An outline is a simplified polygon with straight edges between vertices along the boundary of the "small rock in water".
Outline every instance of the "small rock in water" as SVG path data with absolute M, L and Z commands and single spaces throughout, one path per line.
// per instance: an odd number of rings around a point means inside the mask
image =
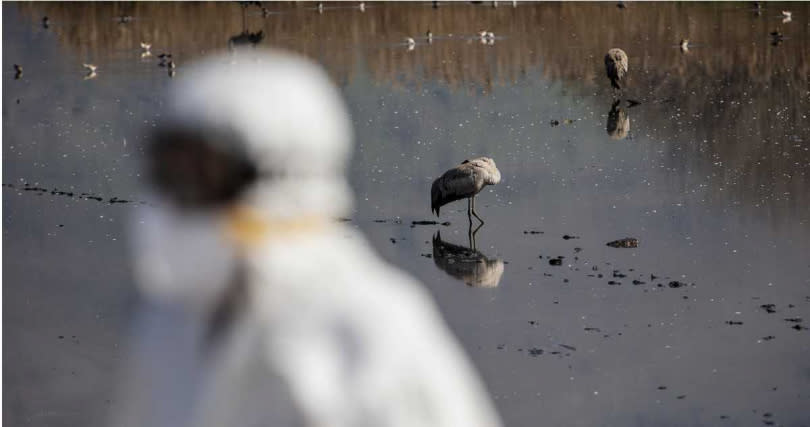
M 553 266 L 561 266 L 562 264 L 562 259 L 558 257 L 559 258 L 554 258 L 549 260 L 549 264 Z
M 668 285 L 671 288 L 679 288 L 687 286 L 687 284 L 683 282 L 677 281 L 670 281 Z
M 629 237 L 625 238 L 613 241 L 607 243 L 607 246 L 618 248 L 638 248 L 638 239 Z
M 768 313 L 774 313 L 776 312 L 775 308 L 775 304 L 764 304 L 760 306 L 763 309 Z
M 530 356 L 535 357 L 542 355 L 544 351 L 541 349 L 537 348 L 533 348 L 528 351 Z
M 741 325 L 744 323 L 741 321 L 726 321 L 725 323 L 729 325 Z

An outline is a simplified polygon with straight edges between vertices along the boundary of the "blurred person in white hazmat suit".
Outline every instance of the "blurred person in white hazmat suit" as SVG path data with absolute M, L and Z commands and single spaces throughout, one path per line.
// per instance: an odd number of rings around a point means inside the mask
M 349 117 L 339 93 L 320 66 L 293 54 L 274 50 L 252 50 L 210 57 L 183 70 L 171 91 L 167 111 L 152 134 L 147 158 L 154 191 L 154 206 L 140 206 L 133 230 L 135 272 L 144 299 L 134 324 L 134 338 L 126 361 L 121 390 L 113 409 L 113 425 L 130 427 L 283 426 L 393 426 L 498 427 L 500 421 L 476 372 L 443 321 L 428 293 L 413 279 L 383 262 L 359 233 L 335 220 L 351 211 L 351 191 L 343 174 L 353 141 Z

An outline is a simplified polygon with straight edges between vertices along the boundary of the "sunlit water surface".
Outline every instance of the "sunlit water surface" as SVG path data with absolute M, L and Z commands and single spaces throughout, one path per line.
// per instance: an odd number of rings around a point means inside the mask
M 3 248 L 4 422 L 10 425 L 67 426 L 101 424 L 108 407 L 134 296 L 124 228 L 129 214 L 138 209 L 143 182 L 139 173 L 145 134 L 160 119 L 166 90 L 183 75 L 183 64 L 261 30 L 261 45 L 297 50 L 322 62 L 340 86 L 353 114 L 357 145 L 349 174 L 357 199 L 350 225 L 361 229 L 386 259 L 420 279 L 433 295 L 484 378 L 507 425 L 786 425 L 810 425 L 810 84 L 810 6 L 767 3 L 759 15 L 748 3 L 686 4 L 632 4 L 621 10 L 614 3 L 489 5 L 368 4 L 364 13 L 353 4 L 328 4 L 321 15 L 313 4 L 266 4 L 269 14 L 237 4 L 3 4 Z M 462 160 L 483 154 L 495 158 L 504 180 L 478 195 L 477 211 L 487 222 L 475 235 L 476 251 L 470 250 L 465 202 L 444 207 L 441 220 L 451 225 L 412 225 L 412 221 L 430 220 L 429 189 L 433 179 Z M 614 106 L 601 57 L 610 47 L 622 47 L 631 58 L 628 97 L 641 104 Z M 179 66 L 173 79 L 155 56 L 170 51 Z M 638 248 L 611 248 L 605 243 L 625 237 L 638 238 Z M 494 43 L 482 44 L 475 34 L 480 28 L 495 32 Z M 140 40 L 153 42 L 153 57 L 141 58 Z M 97 76 L 85 80 L 85 62 L 98 64 Z M 681 37 L 692 41 L 688 53 L 677 48 Z M 783 22 L 782 9 L 793 10 L 792 22 Z M 409 51 L 404 37 L 416 37 L 416 47 Z M 781 43 L 768 34 L 774 30 L 785 34 Z M 435 36 L 430 45 L 423 35 L 429 28 Z

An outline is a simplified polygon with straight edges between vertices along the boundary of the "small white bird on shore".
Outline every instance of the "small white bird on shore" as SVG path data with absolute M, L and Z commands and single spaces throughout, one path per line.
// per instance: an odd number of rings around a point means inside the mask
M 88 70 L 88 71 L 84 77 L 84 80 L 94 79 L 97 75 L 97 71 L 98 67 L 96 65 L 92 64 L 83 64 L 83 67 Z
M 414 39 L 410 37 L 407 37 L 405 40 L 407 44 L 408 50 L 414 50 L 416 43 Z

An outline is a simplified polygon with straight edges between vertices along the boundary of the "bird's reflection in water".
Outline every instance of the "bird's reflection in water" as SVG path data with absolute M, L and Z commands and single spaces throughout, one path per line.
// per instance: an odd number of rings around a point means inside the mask
M 433 236 L 433 258 L 436 266 L 451 276 L 464 282 L 471 287 L 493 288 L 498 286 L 504 271 L 504 260 L 489 258 L 474 248 L 474 236 L 471 235 L 470 247 L 458 245 L 443 241 L 439 231 Z
M 626 109 L 621 106 L 621 100 L 616 100 L 612 105 L 607 118 L 606 130 L 609 136 L 613 139 L 623 139 L 627 137 L 630 129 L 630 122 L 629 115 Z

